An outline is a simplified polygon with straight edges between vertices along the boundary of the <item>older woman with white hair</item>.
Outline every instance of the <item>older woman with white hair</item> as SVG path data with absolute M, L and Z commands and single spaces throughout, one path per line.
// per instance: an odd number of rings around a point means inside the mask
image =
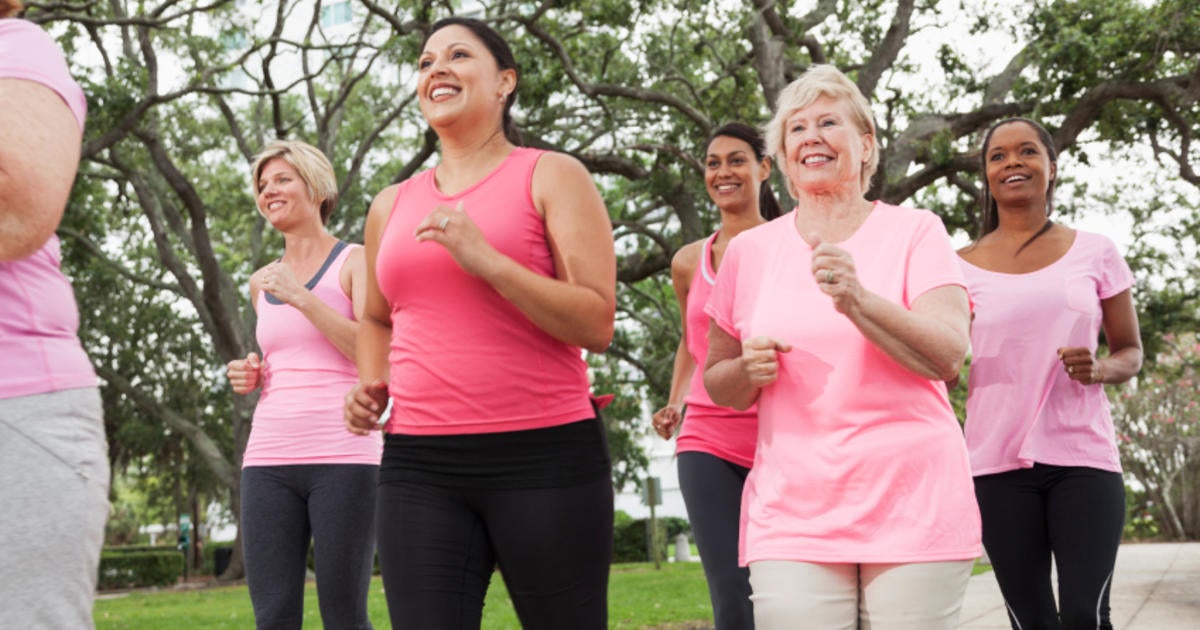
M 743 233 L 730 243 L 707 309 L 712 321 L 704 382 L 714 402 L 743 409 L 757 402 L 759 422 L 756 457 L 744 491 L 740 563 L 749 566 L 756 628 L 790 628 L 953 629 L 974 558 L 980 555 L 980 527 L 964 442 L 942 381 L 957 375 L 968 345 L 969 306 L 962 276 L 944 226 L 934 214 L 863 198 L 879 161 L 875 125 L 867 100 L 847 77 L 831 66 L 815 66 L 783 91 L 765 134 L 798 204 L 790 215 Z
M 242 395 L 262 387 L 244 457 L 241 488 L 243 541 L 248 585 L 258 628 L 301 628 L 307 553 L 312 539 L 321 616 L 325 627 L 352 630 L 370 629 L 365 603 L 373 563 L 375 495 L 383 443 L 377 434 L 357 435 L 346 431 L 342 419 L 343 395 L 357 380 L 355 353 L 358 325 L 364 304 L 366 273 L 362 246 L 348 244 L 329 233 L 325 226 L 338 197 L 333 168 L 323 152 L 303 142 L 277 140 L 267 145 L 254 161 L 251 180 L 259 212 L 284 236 L 284 255 L 255 272 L 249 282 L 251 302 L 257 314 L 256 336 L 263 353 L 230 362 L 227 373 L 234 391 Z

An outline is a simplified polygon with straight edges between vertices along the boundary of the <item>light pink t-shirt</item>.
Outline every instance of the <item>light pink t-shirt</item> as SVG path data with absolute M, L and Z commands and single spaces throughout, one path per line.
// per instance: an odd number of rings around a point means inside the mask
M 391 309 L 390 394 L 394 403 L 388 432 L 415 435 L 446 435 L 503 432 L 551 427 L 594 417 L 585 365 L 580 348 L 561 342 L 538 327 L 515 306 L 484 281 L 463 271 L 443 246 L 435 242 L 417 242 L 414 237 L 416 225 L 440 204 L 452 208 L 460 203 L 493 248 L 539 275 L 556 278 L 555 265 L 542 218 L 531 196 L 532 176 L 543 151 L 517 147 L 499 166 L 478 183 L 455 195 L 444 195 L 437 189 L 433 170 L 427 170 L 402 183 L 382 237 L 376 263 L 377 282 Z
M 1059 347 L 1086 347 L 1095 352 L 1102 323 L 1101 301 L 1131 288 L 1134 276 L 1112 242 L 1102 235 L 1077 230 L 1075 240 L 1063 257 L 1038 271 L 1022 274 L 1006 274 L 985 270 L 959 259 L 976 309 L 971 334 L 972 355 L 968 385 L 966 437 L 974 475 L 984 475 L 1033 466 L 1034 462 L 1064 466 L 1084 466 L 1116 472 L 1121 470 L 1107 396 L 1102 385 L 1083 385 L 1068 378 L 1056 353 Z
M 753 462 L 757 433 L 757 411 L 755 405 L 743 412 L 717 405 L 710 399 L 703 382 L 703 372 L 708 350 L 709 317 L 704 311 L 716 280 L 716 272 L 713 268 L 711 247 L 718 234 L 714 233 L 703 244 L 702 259 L 695 272 L 689 289 L 685 311 L 687 320 L 686 346 L 697 367 L 693 373 L 688 394 L 685 399 L 686 413 L 677 441 L 677 452 L 704 452 L 749 469 Z
M 38 251 L 25 259 L 0 263 L 0 399 L 4 399 L 76 388 L 97 386 L 96 376 L 77 336 L 79 317 L 72 287 L 60 270 L 61 252 L 58 237 L 53 235 Z M 36 25 L 20 19 L 0 19 L 0 78 L 29 80 L 45 86 L 62 96 L 82 130 L 87 102 L 81 89 L 71 77 L 62 54 L 52 39 Z
M 743 493 L 740 563 L 771 560 L 841 563 L 898 563 L 970 559 L 980 555 L 980 522 L 963 438 L 942 382 L 922 377 L 901 366 L 865 338 L 818 287 L 811 269 L 812 250 L 796 230 L 794 213 L 738 235 L 728 247 L 707 310 L 718 326 L 739 340 L 764 334 L 792 344 L 792 351 L 780 354 L 779 380 L 762 389 L 758 400 L 759 426 L 756 456 Z M 863 287 L 908 309 L 921 294 L 941 286 L 964 284 L 943 223 L 933 213 L 878 203 L 857 232 L 838 246 L 851 254 Z
M 312 464 L 380 464 L 383 439 L 377 431 L 361 437 L 346 430 L 343 419 L 344 396 L 358 381 L 356 365 L 343 354 L 295 307 L 271 299 L 264 290 L 259 295 L 256 307 L 257 317 L 256 337 L 263 352 L 262 392 L 254 414 L 251 432 L 243 459 L 243 466 L 266 466 Z M 343 246 L 306 285 L 313 294 L 343 317 L 354 319 L 352 303 L 340 284 L 340 272 L 354 246 Z

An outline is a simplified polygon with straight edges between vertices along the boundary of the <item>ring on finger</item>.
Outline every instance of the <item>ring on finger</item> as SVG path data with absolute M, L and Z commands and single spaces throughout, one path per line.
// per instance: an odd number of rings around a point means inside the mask
M 438 226 L 440 231 L 445 231 L 448 224 L 451 218 L 447 216 L 448 217 L 443 217 Z
M 1067 369 L 1067 373 L 1069 374 L 1073 374 L 1073 366 L 1068 366 Z
M 834 283 L 835 277 L 833 270 L 829 269 L 825 269 L 824 278 L 825 282 L 830 284 Z

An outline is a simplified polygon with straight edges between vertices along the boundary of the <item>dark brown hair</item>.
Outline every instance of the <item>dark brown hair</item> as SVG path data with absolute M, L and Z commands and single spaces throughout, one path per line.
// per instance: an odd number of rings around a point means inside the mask
M 512 50 L 505 39 L 495 30 L 482 21 L 475 19 L 456 16 L 452 16 L 436 21 L 427 33 L 425 42 L 434 33 L 448 26 L 461 26 L 471 31 L 487 48 L 501 71 L 510 69 L 517 73 L 517 83 L 507 96 L 502 117 L 502 128 L 507 140 L 516 145 L 521 145 L 521 138 L 511 115 L 511 109 L 516 100 L 516 95 L 519 84 L 519 73 Z
M 997 204 L 991 193 L 987 175 L 987 153 L 994 131 L 1002 126 L 1013 123 L 1021 123 L 1027 125 L 1034 130 L 1044 148 L 1051 163 L 1057 166 L 1057 152 L 1053 137 L 1043 126 L 1033 120 L 1021 117 L 1012 117 L 1000 121 L 992 125 L 985 134 L 980 155 L 981 170 L 983 183 L 980 201 L 982 210 L 976 243 L 986 235 L 996 230 L 999 222 Z M 1053 211 L 1053 198 L 1057 176 L 1048 183 L 1046 194 L 1046 213 L 1049 218 Z M 1017 254 L 1034 240 L 1049 230 L 1053 222 L 1047 220 L 1040 230 L 1028 239 L 1017 251 Z
M 756 159 L 760 162 L 767 157 L 765 140 L 763 136 L 755 127 L 739 122 L 731 122 L 723 125 L 713 132 L 706 143 L 706 147 L 719 137 L 728 137 L 743 141 L 749 145 L 754 152 Z M 768 178 L 761 183 L 759 195 L 759 211 L 762 216 L 769 221 L 775 219 L 783 214 L 781 207 L 772 189 Z
M 7 18 L 15 15 L 22 10 L 23 6 L 21 0 L 0 0 L 0 18 Z

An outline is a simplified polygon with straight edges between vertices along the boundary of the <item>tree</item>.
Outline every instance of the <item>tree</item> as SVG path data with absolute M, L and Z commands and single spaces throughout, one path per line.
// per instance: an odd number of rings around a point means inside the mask
M 1188 0 L 1060 0 L 1031 3 L 991 13 L 987 4 L 909 0 L 704 2 L 699 0 L 497 0 L 485 3 L 480 13 L 510 38 L 522 70 L 517 120 L 528 144 L 574 154 L 594 173 L 609 208 L 619 255 L 618 333 L 609 353 L 590 357 L 598 388 L 620 394 L 609 415 L 617 484 L 635 478 L 646 462 L 634 438 L 646 432 L 645 413 L 665 400 L 679 317 L 665 272 L 678 246 L 707 234 L 715 220 L 702 185 L 701 153 L 710 130 L 727 120 L 764 121 L 781 88 L 812 63 L 832 63 L 847 71 L 875 104 L 883 159 L 871 196 L 932 208 L 956 231 L 974 224 L 979 132 L 1001 117 L 1026 114 L 1049 123 L 1061 148 L 1085 162 L 1115 151 L 1141 152 L 1196 188 L 1192 131 L 1200 126 L 1200 11 Z M 252 349 L 254 320 L 243 291 L 249 273 L 279 250 L 279 242 L 254 211 L 244 178 L 252 154 L 272 137 L 309 139 L 334 159 L 343 200 L 332 229 L 355 240 L 371 194 L 430 165 L 436 139 L 425 127 L 412 99 L 413 62 L 428 24 L 456 7 L 456 2 L 360 0 L 351 4 L 355 20 L 350 25 L 328 23 L 335 1 L 111 0 L 106 3 L 29 2 L 26 15 L 59 35 L 89 96 L 90 113 L 80 178 L 62 234 L 85 313 L 83 336 L 102 376 L 111 430 L 132 453 L 155 444 L 124 437 L 163 428 L 186 440 L 237 509 L 240 460 L 255 399 L 228 394 L 220 365 Z M 1197 300 L 1194 280 L 1163 300 L 1138 303 L 1186 308 Z M 930 65 L 922 61 L 927 42 L 963 23 L 968 33 L 937 49 Z M 967 41 L 1002 41 L 981 57 L 965 49 Z M 241 556 L 235 556 L 229 575 L 239 574 Z
M 1139 503 L 1132 506 L 1135 513 L 1149 514 L 1162 535 L 1171 540 L 1200 540 L 1200 382 L 1200 345 L 1196 333 L 1179 336 L 1164 334 L 1165 352 L 1144 370 L 1134 386 L 1127 388 L 1116 397 L 1113 412 L 1123 462 L 1128 475 L 1140 486 Z

